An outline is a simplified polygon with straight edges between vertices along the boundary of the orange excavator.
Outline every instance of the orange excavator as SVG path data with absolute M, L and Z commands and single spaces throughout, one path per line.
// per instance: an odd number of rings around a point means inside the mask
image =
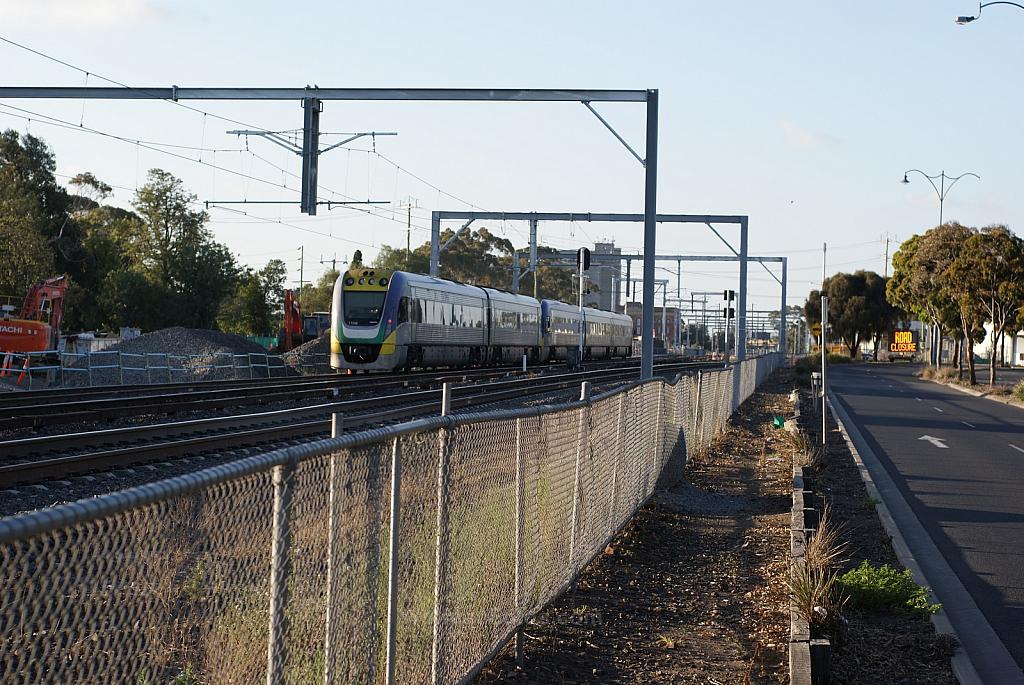
M 302 316 L 295 290 L 285 290 L 284 297 L 284 317 L 283 326 L 279 333 L 277 347 L 277 352 L 281 353 L 289 351 L 301 344 L 317 338 L 330 328 L 330 312 L 315 312 L 310 315 Z
M 279 353 L 287 352 L 302 343 L 302 319 L 299 307 L 294 291 L 289 289 L 284 291 L 284 318 L 283 327 L 279 333 L 277 349 Z
M 15 312 L 13 305 L 0 305 L 0 351 L 17 353 L 38 352 L 56 349 L 64 310 L 64 299 L 69 283 L 66 275 L 52 277 L 33 285 L 29 290 L 20 309 Z

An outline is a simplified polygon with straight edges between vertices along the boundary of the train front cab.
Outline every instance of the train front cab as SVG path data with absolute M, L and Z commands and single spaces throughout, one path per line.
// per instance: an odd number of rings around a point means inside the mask
M 341 274 L 335 284 L 332 306 L 331 347 L 331 366 L 340 369 L 391 370 L 405 366 L 406 347 L 397 343 L 398 332 L 397 319 L 402 282 L 402 273 L 358 267 Z

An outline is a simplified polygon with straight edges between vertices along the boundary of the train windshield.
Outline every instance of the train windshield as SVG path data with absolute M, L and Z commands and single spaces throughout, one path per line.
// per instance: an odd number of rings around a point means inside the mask
M 359 291 L 344 291 L 344 320 L 347 325 L 376 325 L 380 321 L 385 300 L 386 292 Z

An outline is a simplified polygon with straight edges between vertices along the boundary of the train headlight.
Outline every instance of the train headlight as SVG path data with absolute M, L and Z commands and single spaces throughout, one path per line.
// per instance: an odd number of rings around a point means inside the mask
M 374 285 L 375 279 L 372 277 L 371 276 L 368 280 L 368 284 L 370 285 Z
M 364 284 L 365 280 L 364 278 L 360 278 L 358 281 L 359 284 L 362 285 Z
M 347 277 L 345 281 L 345 285 L 350 286 L 354 284 L 355 283 L 355 279 L 351 277 Z
M 383 277 L 379 279 L 379 285 L 382 286 L 386 286 L 389 280 L 385 277 Z

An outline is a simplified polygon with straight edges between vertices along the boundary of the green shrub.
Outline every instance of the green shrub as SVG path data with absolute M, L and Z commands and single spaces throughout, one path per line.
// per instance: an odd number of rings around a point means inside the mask
M 1017 400 L 1024 401 L 1024 379 L 1014 387 L 1013 391 L 1013 395 Z
M 874 567 L 865 559 L 860 566 L 840 576 L 837 580 L 838 586 L 849 599 L 849 607 L 867 612 L 890 611 L 912 613 L 926 616 L 935 613 L 941 608 L 940 604 L 930 603 L 927 588 L 919 586 L 913 581 L 909 570 L 898 571 L 887 564 L 880 567 Z

